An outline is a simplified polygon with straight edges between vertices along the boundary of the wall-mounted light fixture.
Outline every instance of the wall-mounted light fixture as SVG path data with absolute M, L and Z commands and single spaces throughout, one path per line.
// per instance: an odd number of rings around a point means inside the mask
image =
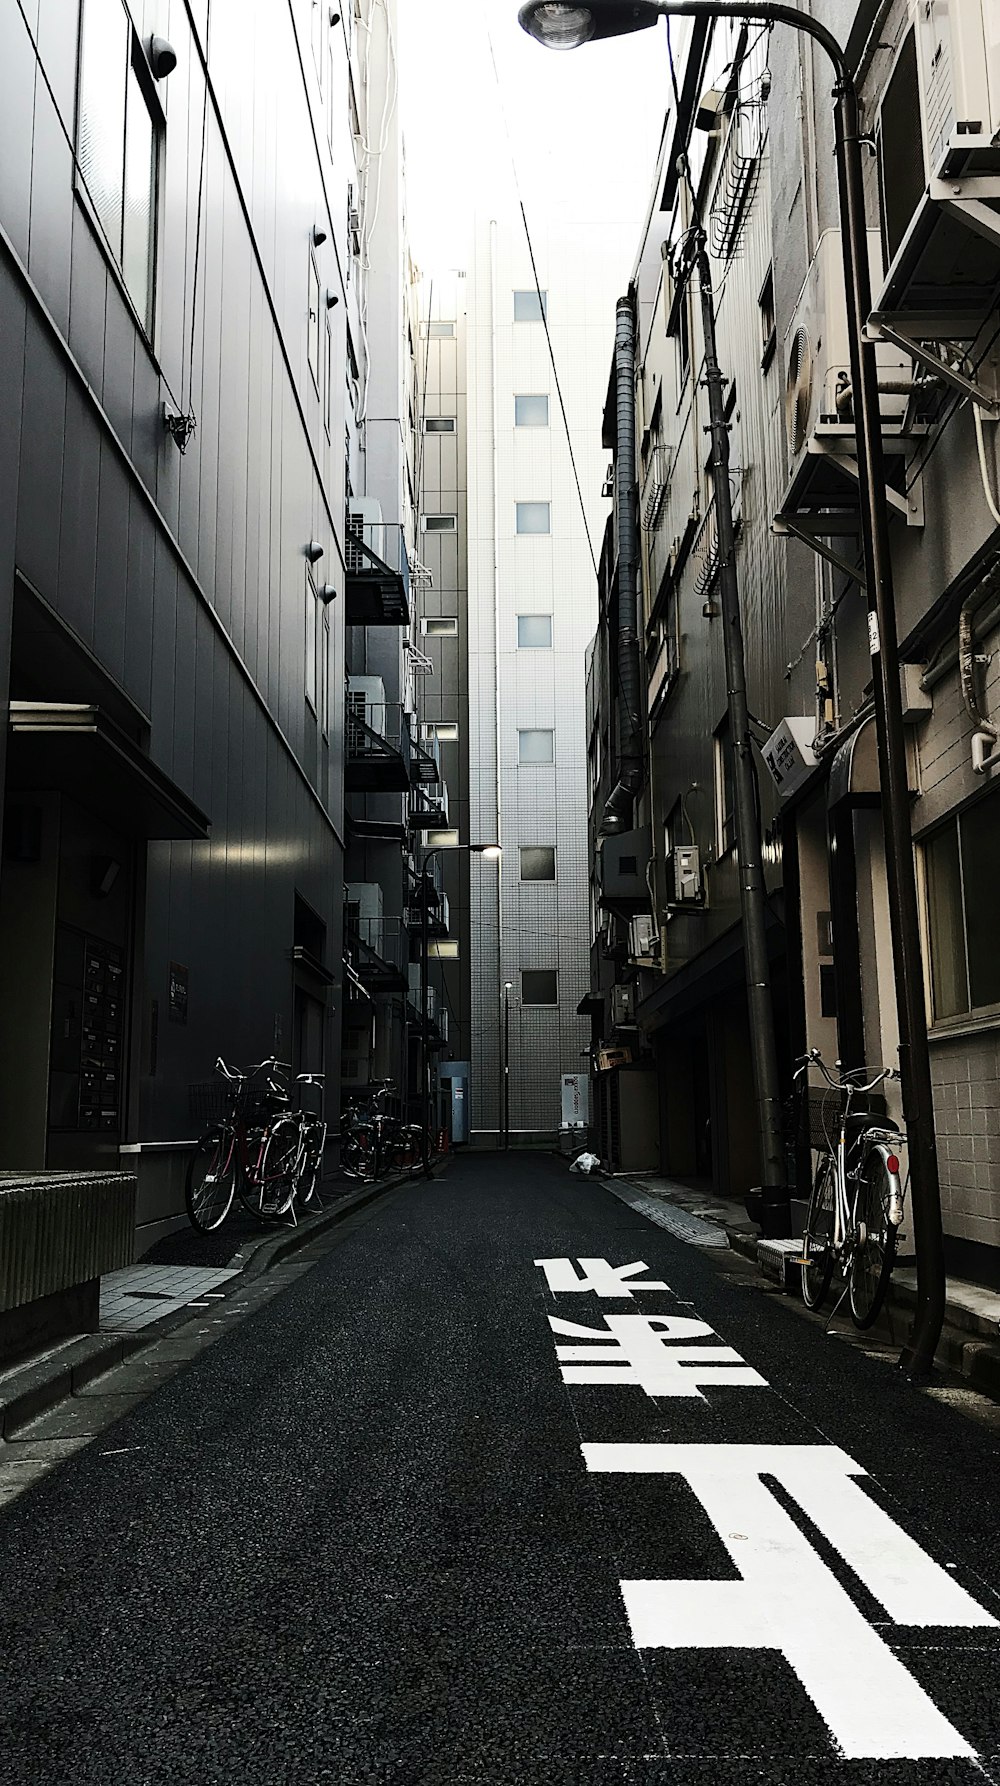
M 318 225 L 314 225 L 312 231 L 312 240 L 315 247 L 321 246 L 327 239 L 327 231 Z
M 341 18 L 341 14 L 337 11 L 331 8 L 329 14 L 329 23 L 331 29 L 340 23 Z
M 337 590 L 335 586 L 330 584 L 324 584 L 317 589 L 317 596 L 321 603 L 325 606 L 329 605 L 337 597 Z
M 316 564 L 324 555 L 324 547 L 318 542 L 312 539 L 305 549 L 305 555 L 310 564 Z
M 114 858 L 106 855 L 95 855 L 91 858 L 90 871 L 90 889 L 93 896 L 103 898 L 110 894 L 121 872 L 121 863 Z
M 328 311 L 337 306 L 339 302 L 339 298 L 338 294 L 332 291 L 328 290 L 326 294 L 326 307 Z
M 149 51 L 149 63 L 154 79 L 158 81 L 168 76 L 177 66 L 177 55 L 169 41 L 161 36 L 153 35 L 150 40 Z

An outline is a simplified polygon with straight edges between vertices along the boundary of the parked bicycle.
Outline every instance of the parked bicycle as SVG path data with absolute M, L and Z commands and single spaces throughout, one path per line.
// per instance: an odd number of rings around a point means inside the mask
M 206 1233 L 221 1227 L 237 1195 L 249 1212 L 260 1218 L 277 1218 L 289 1212 L 295 1193 L 296 1134 L 289 1121 L 289 1101 L 286 1085 L 277 1075 L 289 1072 L 291 1067 L 272 1057 L 242 1072 L 229 1066 L 220 1056 L 214 1068 L 225 1083 L 222 1116 L 210 1122 L 197 1141 L 186 1175 L 186 1205 L 193 1227 Z
M 366 1102 L 358 1100 L 349 1102 L 341 1118 L 341 1169 L 345 1176 L 371 1181 L 402 1171 L 413 1172 L 419 1169 L 422 1161 L 423 1126 L 405 1122 L 386 1109 L 386 1104 L 395 1087 L 393 1081 L 374 1082 Z
M 813 1065 L 820 1070 L 831 1095 L 823 1104 L 821 1145 L 802 1239 L 801 1264 L 803 1300 L 811 1310 L 822 1307 L 836 1266 L 843 1274 L 853 1325 L 864 1330 L 874 1323 L 884 1301 L 894 1263 L 904 1200 L 899 1151 L 905 1140 L 893 1121 L 854 1107 L 898 1074 L 889 1067 L 867 1078 L 869 1067 L 850 1071 L 837 1078 L 827 1069 L 818 1048 L 796 1061 L 796 1081 L 806 1076 Z

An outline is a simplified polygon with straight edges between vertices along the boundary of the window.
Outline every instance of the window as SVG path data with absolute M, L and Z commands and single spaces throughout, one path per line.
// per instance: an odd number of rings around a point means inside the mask
M 776 343 L 776 325 L 774 301 L 773 266 L 768 269 L 758 300 L 760 315 L 761 343 L 761 368 L 766 370 L 773 360 Z
M 514 396 L 515 414 L 515 425 L 521 427 L 547 427 L 549 423 L 549 399 L 547 394 L 526 394 Z
M 735 844 L 734 773 L 733 754 L 728 717 L 715 732 L 715 766 L 717 833 L 717 851 L 720 856 L 726 854 Z
M 426 849 L 439 848 L 457 848 L 459 844 L 459 833 L 457 828 L 429 830 L 421 833 Z
M 557 972 L 553 970 L 521 970 L 521 1001 L 523 1006 L 538 1006 L 553 1007 L 558 1004 L 557 989 Z
M 319 669 L 319 714 L 323 738 L 329 738 L 330 703 L 329 697 L 330 687 L 329 669 L 330 665 L 330 625 L 328 608 L 322 607 L 319 625 L 319 644 L 320 648 Z
M 424 418 L 424 434 L 454 434 L 456 430 L 456 418 L 448 416 Z
M 550 521 L 550 504 L 546 502 L 517 502 L 516 507 L 516 530 L 518 534 L 549 534 L 551 530 Z
M 689 289 L 686 282 L 680 289 L 676 289 L 668 318 L 668 333 L 674 336 L 677 346 L 677 379 L 678 399 L 683 393 L 690 373 L 691 351 L 689 303 Z
M 544 320 L 547 315 L 547 293 L 530 290 L 515 291 L 513 295 L 514 317 L 515 322 L 538 322 Z
M 555 847 L 521 846 L 520 851 L 520 877 L 521 881 L 546 882 L 555 882 Z
M 308 288 L 308 360 L 318 393 L 320 386 L 320 285 L 318 271 L 314 257 L 310 250 L 309 261 Z
M 424 325 L 424 334 L 431 339 L 450 339 L 455 337 L 455 323 L 451 321 L 432 321 Z
M 934 1019 L 944 1019 L 1000 1003 L 1000 952 L 996 946 L 995 891 L 1000 863 L 1000 802 L 997 791 L 958 814 L 924 843 Z
M 324 325 L 323 388 L 323 415 L 325 431 L 329 439 L 331 431 L 331 424 L 333 339 L 331 322 L 327 313 Z
M 426 616 L 421 621 L 421 630 L 424 635 L 441 637 L 458 635 L 458 621 L 456 616 Z
M 457 516 L 453 514 L 432 514 L 423 516 L 423 532 L 428 533 L 453 533 L 457 531 Z
M 317 707 L 317 630 L 319 605 L 311 572 L 307 569 L 306 575 L 305 628 L 305 646 L 304 651 L 305 673 L 305 699 L 315 714 Z
M 423 724 L 422 733 L 425 740 L 436 739 L 440 742 L 454 742 L 458 740 L 459 730 L 457 723 L 438 721 Z
M 517 644 L 519 649 L 535 649 L 552 648 L 552 616 L 548 614 L 536 615 L 519 614 L 517 618 Z
M 884 264 L 888 267 L 903 240 L 924 191 L 924 153 L 915 33 L 911 26 L 903 42 L 882 95 L 876 134 Z M 930 20 L 929 29 L 940 31 L 940 27 Z
M 83 186 L 143 326 L 152 327 L 159 138 L 163 123 L 146 59 L 120 0 L 86 0 L 81 34 L 77 150 Z
M 518 729 L 518 763 L 524 765 L 552 764 L 554 760 L 554 734 L 552 730 L 527 729 Z

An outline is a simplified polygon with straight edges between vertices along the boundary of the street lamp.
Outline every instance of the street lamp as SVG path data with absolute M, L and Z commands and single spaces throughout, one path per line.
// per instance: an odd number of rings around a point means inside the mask
M 510 1084 L 510 994 L 513 988 L 513 983 L 508 981 L 504 983 L 503 1075 L 503 1150 L 509 1150 Z
M 435 847 L 425 853 L 421 867 L 421 978 L 420 982 L 421 1004 L 421 1099 L 423 1107 L 423 1118 L 421 1138 L 421 1161 L 425 1177 L 430 1178 L 429 1142 L 431 1109 L 429 1064 L 430 1054 L 428 992 L 429 928 L 429 902 L 430 880 L 428 868 L 432 858 L 441 854 L 463 851 L 492 860 L 500 858 L 502 852 L 499 844 L 461 844 Z
M 823 23 L 790 5 L 753 0 L 591 0 L 582 6 L 562 0 L 527 0 L 518 13 L 521 26 L 541 44 L 564 48 L 653 26 L 660 17 L 732 18 L 787 25 L 812 37 L 834 65 L 835 136 L 852 387 L 856 394 L 856 450 L 876 728 L 899 1041 L 900 1075 L 909 1152 L 917 1268 L 917 1297 L 913 1332 L 900 1360 L 913 1375 L 930 1373 L 943 1320 L 945 1287 L 944 1252 L 923 971 L 909 801 L 875 345 L 866 335 L 871 299 L 861 146 L 863 141 L 857 88 L 842 47 Z

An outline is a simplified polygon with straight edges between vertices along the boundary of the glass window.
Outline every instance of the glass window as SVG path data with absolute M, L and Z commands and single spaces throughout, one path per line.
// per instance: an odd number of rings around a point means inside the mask
M 160 116 L 152 93 L 148 67 L 121 0 L 86 0 L 81 31 L 77 151 L 81 180 L 104 237 L 144 327 L 150 328 L 152 313 Z
M 518 762 L 523 765 L 552 764 L 554 760 L 554 734 L 552 730 L 529 729 L 518 729 Z
M 514 318 L 515 322 L 540 322 L 547 316 L 547 293 L 533 289 L 517 291 L 513 293 Z
M 424 844 L 427 849 L 436 848 L 457 848 L 459 844 L 459 834 L 457 828 L 429 830 L 422 833 Z
M 515 414 L 515 425 L 526 427 L 547 427 L 549 423 L 549 399 L 547 394 L 525 394 L 514 396 Z
M 315 713 L 317 707 L 317 637 L 318 601 L 311 573 L 307 569 L 306 578 L 305 625 L 305 698 Z
M 331 322 L 327 313 L 325 320 L 324 331 L 323 379 L 323 412 L 325 429 L 328 437 L 331 431 L 331 424 L 333 339 Z
M 518 534 L 549 534 L 551 530 L 550 521 L 550 504 L 546 502 L 517 502 L 516 507 L 516 530 Z
M 455 337 L 455 323 L 451 321 L 431 321 L 426 326 L 426 334 L 431 339 L 449 339 Z
M 924 843 L 924 855 L 934 1017 L 942 1019 L 1000 1003 L 1000 952 L 996 945 L 995 890 L 1000 862 L 1000 789 L 953 818 Z
M 320 287 L 318 270 L 314 258 L 310 250 L 309 261 L 308 288 L 308 355 L 310 368 L 318 391 L 320 383 Z
M 520 880 L 525 881 L 534 881 L 555 882 L 555 847 L 523 846 L 520 849 Z
M 319 644 L 320 648 L 319 669 L 319 690 L 321 727 L 324 738 L 329 737 L 330 701 L 330 626 L 328 609 L 324 606 L 321 610 L 322 617 L 319 624 Z
M 457 516 L 453 514 L 424 515 L 423 522 L 423 529 L 425 533 L 453 533 L 457 531 Z
M 424 433 L 429 434 L 453 434 L 456 430 L 456 418 L 448 416 L 440 417 L 426 417 L 424 421 Z
M 428 636 L 456 636 L 458 632 L 458 621 L 456 616 L 427 616 L 421 620 L 421 631 Z
M 527 649 L 552 648 L 552 616 L 548 614 L 536 615 L 519 614 L 517 618 L 517 643 L 519 649 Z
M 424 738 L 430 740 L 436 739 L 441 742 L 450 742 L 457 741 L 459 736 L 459 729 L 457 723 L 439 721 L 427 723 L 422 728 Z
M 522 1005 L 555 1007 L 558 1003 L 557 988 L 557 972 L 553 970 L 522 970 L 521 981 Z

